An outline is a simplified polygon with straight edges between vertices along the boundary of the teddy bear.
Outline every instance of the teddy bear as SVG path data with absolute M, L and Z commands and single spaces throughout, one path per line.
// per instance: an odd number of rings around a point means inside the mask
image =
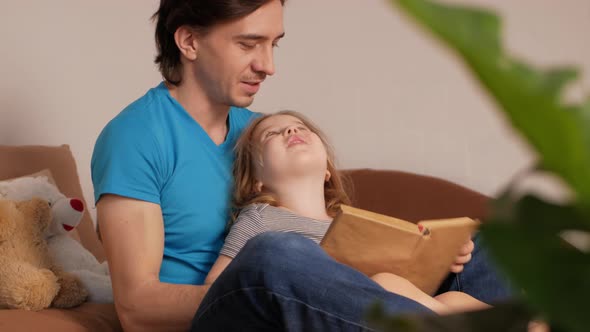
M 51 206 L 53 219 L 49 227 L 44 231 L 44 237 L 47 242 L 49 253 L 55 263 L 65 271 L 77 276 L 89 293 L 89 302 L 113 303 L 113 291 L 107 262 L 99 263 L 93 254 L 72 238 L 68 234 L 81 222 L 84 210 L 84 204 L 80 199 L 65 197 L 46 175 L 37 175 L 0 182 L 0 198 L 24 200 L 34 197 L 39 197 L 48 201 Z
M 27 201 L 0 200 L 0 308 L 7 308 L 31 310 L 40 310 L 51 306 L 59 308 L 68 308 L 76 306 L 84 302 L 88 294 L 77 277 L 64 271 L 52 261 L 43 234 L 51 223 L 51 209 L 47 201 L 35 198 Z
M 53 215 L 62 217 L 54 219 L 47 231 L 44 234 L 48 244 L 49 252 L 56 263 L 66 271 L 76 275 L 89 292 L 88 300 L 91 302 L 106 303 L 113 303 L 113 297 L 112 286 L 107 262 L 99 263 L 93 254 L 86 249 L 77 241 L 71 238 L 68 234 L 73 229 L 80 223 L 83 211 L 83 203 L 77 199 L 61 199 L 56 201 L 52 207 Z

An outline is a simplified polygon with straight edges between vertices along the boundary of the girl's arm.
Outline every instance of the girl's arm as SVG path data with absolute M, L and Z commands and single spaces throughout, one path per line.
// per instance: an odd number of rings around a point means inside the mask
M 229 257 L 224 255 L 219 255 L 218 259 L 216 261 L 212 267 L 205 280 L 205 285 L 209 285 L 213 283 L 221 273 L 222 273 L 232 260 L 233 259 Z
M 248 206 L 241 210 L 239 215 L 235 222 L 232 226 L 225 240 L 224 245 L 218 258 L 212 267 L 205 280 L 205 285 L 211 285 L 219 276 L 231 262 L 232 260 L 245 245 L 248 240 L 265 231 L 265 226 L 263 222 L 260 213 L 257 208 L 258 204 L 254 204 Z

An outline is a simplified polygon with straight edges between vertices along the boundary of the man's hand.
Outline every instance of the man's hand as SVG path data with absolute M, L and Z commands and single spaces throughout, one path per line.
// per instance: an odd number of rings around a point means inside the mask
M 472 256 L 472 252 L 474 248 L 474 242 L 470 239 L 461 249 L 453 264 L 450 269 L 451 272 L 455 273 L 459 273 L 463 271 L 464 267 L 465 264 L 471 260 Z

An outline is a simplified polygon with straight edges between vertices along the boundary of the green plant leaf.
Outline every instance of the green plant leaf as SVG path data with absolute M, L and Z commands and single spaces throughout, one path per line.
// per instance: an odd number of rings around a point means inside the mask
M 532 308 L 540 312 L 551 321 L 553 330 L 574 331 L 586 331 L 590 325 L 590 317 L 587 313 L 587 302 L 590 296 L 590 255 L 564 242 L 560 235 L 562 231 L 571 230 L 589 231 L 590 225 L 590 99 L 578 105 L 564 103 L 561 96 L 566 85 L 577 78 L 577 69 L 567 67 L 539 70 L 507 55 L 502 48 L 500 33 L 501 24 L 499 17 L 491 12 L 480 9 L 440 4 L 425 0 L 391 0 L 456 52 L 495 101 L 511 123 L 525 138 L 537 152 L 540 168 L 551 172 L 562 178 L 575 193 L 575 202 L 567 206 L 559 206 L 547 203 L 531 196 L 516 200 L 509 193 L 496 200 L 492 218 L 485 223 L 482 229 L 483 236 L 493 256 L 516 286 L 523 289 L 525 297 Z
M 437 37 L 458 53 L 507 116 L 510 122 L 522 133 L 538 154 L 541 167 L 555 173 L 571 186 L 575 193 L 580 207 L 590 215 L 590 116 L 590 107 L 587 103 L 583 105 L 565 105 L 560 98 L 565 85 L 577 77 L 577 71 L 572 68 L 555 68 L 547 70 L 538 70 L 505 54 L 500 41 L 500 19 L 493 13 L 479 9 L 446 5 L 424 0 L 390 0 L 426 27 Z
M 527 196 L 515 202 L 505 196 L 497 201 L 496 212 L 482 227 L 483 240 L 492 249 L 491 254 L 516 286 L 524 290 L 524 295 L 532 307 L 540 312 L 554 324 L 568 331 L 586 331 L 590 325 L 590 316 L 587 309 L 590 291 L 590 255 L 575 248 L 563 240 L 559 233 L 566 230 L 577 230 L 590 231 L 590 227 L 583 220 L 583 216 L 572 206 L 560 206 L 548 203 L 532 196 Z

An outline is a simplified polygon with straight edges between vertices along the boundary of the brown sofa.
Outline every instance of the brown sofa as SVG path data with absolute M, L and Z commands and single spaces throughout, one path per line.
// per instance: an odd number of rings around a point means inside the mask
M 360 169 L 344 171 L 349 177 L 354 193 L 352 199 L 355 206 L 404 219 L 414 221 L 437 218 L 463 216 L 478 218 L 485 216 L 487 197 L 476 192 L 441 179 L 397 171 Z M 79 307 L 67 310 L 51 309 L 34 312 L 19 310 L 0 310 L 0 331 L 120 331 L 121 327 L 112 304 L 85 303 Z M 34 173 L 44 169 L 50 169 L 61 191 L 69 197 L 83 197 L 75 162 L 68 145 L 55 147 L 41 146 L 0 146 L 0 180 L 18 177 Z M 73 235 L 77 239 L 102 262 L 104 253 L 87 210 L 82 221 Z

